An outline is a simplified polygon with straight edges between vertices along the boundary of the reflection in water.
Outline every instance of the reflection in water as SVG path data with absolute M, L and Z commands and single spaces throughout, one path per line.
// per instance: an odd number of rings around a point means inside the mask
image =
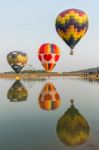
M 12 85 L 8 91 L 7 96 L 8 100 L 9 98 L 11 102 L 15 102 L 24 101 L 27 99 L 28 95 L 27 89 L 26 89 L 20 81 L 21 80 L 16 80 L 14 84 Z
M 86 120 L 85 119 L 79 112 L 75 107 L 73 103 L 73 100 L 71 100 L 71 106 L 58 121 L 56 131 L 58 136 L 62 142 L 68 146 L 75 146 L 83 144 L 86 142 L 89 136 L 89 126 Z
M 73 79 L 83 81 L 91 83 L 98 83 L 99 85 L 99 79 L 98 78 L 96 79 L 87 78 L 83 77 L 85 78 L 73 78 L 71 79 L 75 80 Z
M 57 92 L 56 89 L 52 83 L 48 82 L 49 83 L 46 83 L 41 92 L 39 96 L 39 100 L 38 98 L 39 102 L 38 100 L 40 107 L 41 108 L 45 110 L 53 110 L 57 109 L 60 105 L 61 99 L 60 101 L 60 96 Z

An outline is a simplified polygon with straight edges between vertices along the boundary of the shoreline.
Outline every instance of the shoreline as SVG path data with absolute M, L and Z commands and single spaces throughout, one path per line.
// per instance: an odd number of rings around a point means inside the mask
M 31 74 L 27 73 L 20 73 L 22 74 L 18 74 L 19 78 L 22 79 L 31 79 L 40 78 L 53 77 L 61 77 L 70 76 L 70 74 L 66 74 L 54 73 L 29 73 Z M 0 80 L 1 78 L 5 79 L 3 78 L 7 79 L 11 79 L 16 78 L 17 74 L 12 74 L 6 73 L 8 74 L 4 73 L 0 73 Z
M 82 79 L 86 79 L 87 81 L 87 79 L 90 80 L 99 80 L 99 75 L 94 73 L 95 74 L 91 74 L 90 76 L 90 74 L 76 73 L 21 73 L 18 75 L 20 79 L 34 79 L 39 78 L 54 77 L 78 77 Z M 15 79 L 17 75 L 17 74 L 4 73 L 0 73 L 0 79 Z

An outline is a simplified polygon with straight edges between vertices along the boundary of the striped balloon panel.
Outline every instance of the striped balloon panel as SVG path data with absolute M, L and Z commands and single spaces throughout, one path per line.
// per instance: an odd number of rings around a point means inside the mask
M 46 63 L 44 64 L 42 64 L 46 71 L 52 71 L 56 64 Z
M 54 85 L 52 83 L 48 82 L 47 82 L 44 87 L 43 86 L 42 92 L 49 92 L 57 90 L 56 89 Z
M 47 82 L 44 86 L 42 90 L 42 92 L 48 92 L 55 91 L 56 90 L 55 86 L 50 82 Z
M 75 9 L 71 9 L 64 11 L 57 16 L 56 21 L 56 25 L 55 23 L 56 29 L 56 30 L 59 35 L 70 48 L 73 49 L 74 47 L 85 34 L 88 28 L 88 19 L 87 15 L 83 11 Z
M 39 54 L 42 53 L 40 54 L 44 53 L 48 54 L 52 53 L 56 54 L 60 54 L 60 50 L 58 46 L 54 44 L 47 43 L 42 45 L 41 46 L 39 50 Z
M 58 101 L 51 101 L 48 100 L 44 101 L 40 101 L 40 108 L 44 109 L 45 110 L 54 110 L 58 108 L 60 104 L 60 101 L 56 100 Z

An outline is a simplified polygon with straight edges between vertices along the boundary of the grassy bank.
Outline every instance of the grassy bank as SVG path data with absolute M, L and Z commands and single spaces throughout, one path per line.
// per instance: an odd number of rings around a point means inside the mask
M 97 74 L 93 74 L 89 75 L 91 74 L 76 73 L 32 73 L 28 74 L 30 73 L 26 74 L 28 73 L 24 74 L 22 73 L 20 74 L 19 75 L 20 79 L 28 79 L 39 78 L 54 77 L 66 77 L 70 76 L 74 77 L 72 76 L 76 77 L 75 76 L 83 79 L 98 80 L 99 80 L 99 75 Z M 9 79 L 13 78 L 11 79 L 16 78 L 16 74 L 10 74 L 6 73 L 8 74 L 2 73 L 0 73 L 0 78 L 6 78 L 8 79 L 11 78 Z

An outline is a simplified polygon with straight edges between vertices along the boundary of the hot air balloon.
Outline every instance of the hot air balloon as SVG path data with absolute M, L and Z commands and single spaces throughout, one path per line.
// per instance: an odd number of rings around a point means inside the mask
M 10 52 L 7 56 L 7 60 L 9 64 L 17 74 L 21 71 L 24 66 L 26 65 L 28 58 L 27 59 L 27 54 L 21 51 L 12 51 L 14 52 Z M 19 76 L 17 75 L 16 78 L 17 79 L 19 79 Z
M 47 72 L 48 72 L 52 71 L 60 57 L 60 50 L 58 46 L 54 44 L 46 43 L 42 45 L 41 46 L 39 49 L 38 53 L 38 57 L 44 68 Z
M 60 97 L 57 91 L 56 90 L 56 89 L 52 83 L 48 82 L 49 83 L 46 83 L 41 92 L 39 96 L 38 101 L 40 108 L 44 109 L 45 110 L 49 110 L 47 111 L 51 110 L 54 110 L 58 108 L 59 108 L 61 100 L 60 101 Z
M 56 131 L 59 138 L 64 144 L 68 146 L 73 146 L 71 147 L 83 144 L 87 141 L 89 137 L 89 133 L 90 129 L 87 121 L 86 120 L 79 112 L 75 107 L 73 103 L 73 100 L 71 100 L 71 106 L 58 121 L 57 124 Z
M 78 9 L 74 9 L 75 8 L 71 9 L 65 10 L 62 12 L 57 16 L 55 24 L 56 30 L 58 34 L 67 45 L 71 48 L 70 55 L 73 55 L 73 49 L 75 46 L 85 34 L 87 31 L 89 23 L 88 22 L 88 17 L 84 11 Z
M 8 91 L 7 96 L 8 100 L 9 98 L 11 102 L 17 102 L 26 101 L 27 97 L 28 97 L 28 93 L 27 90 L 20 81 L 21 80 L 16 80 L 15 82 Z

